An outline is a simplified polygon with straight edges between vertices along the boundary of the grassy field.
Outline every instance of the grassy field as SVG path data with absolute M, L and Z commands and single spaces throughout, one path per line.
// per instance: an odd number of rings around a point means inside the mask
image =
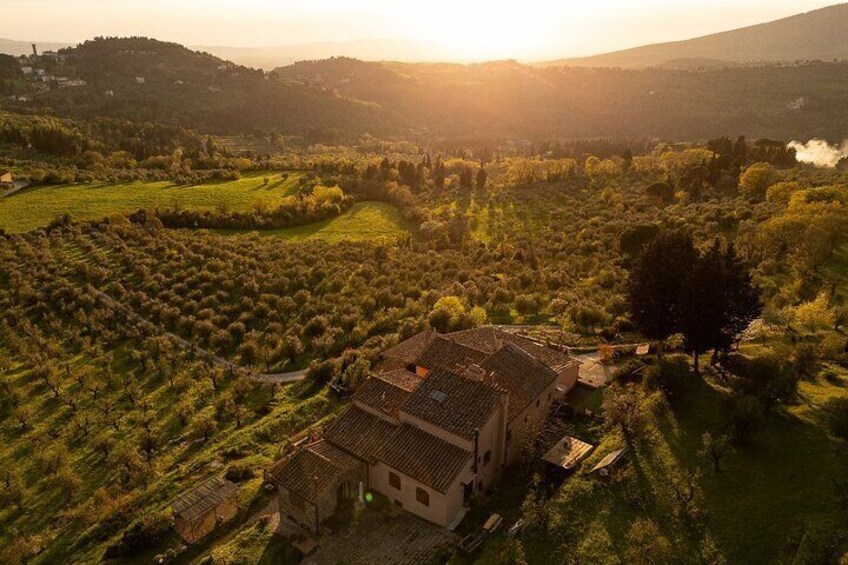
M 260 173 L 248 173 L 236 181 L 216 181 L 194 186 L 176 186 L 170 181 L 155 182 L 99 183 L 28 188 L 7 198 L 0 199 L 0 228 L 12 233 L 28 231 L 46 225 L 58 215 L 68 213 L 74 220 L 99 219 L 114 213 L 130 213 L 142 208 L 148 209 L 178 207 L 207 210 L 224 209 L 231 211 L 246 211 L 258 206 L 273 206 L 297 190 L 300 173 L 291 173 L 287 180 L 281 180 L 279 173 Z M 271 181 L 268 186 L 264 186 L 264 177 L 269 177 Z
M 390 204 L 379 202 L 361 202 L 355 204 L 351 209 L 337 217 L 301 226 L 258 232 L 246 232 L 250 234 L 258 233 L 264 237 L 274 237 L 293 242 L 318 239 L 334 242 L 345 240 L 360 240 L 398 237 L 408 233 L 403 220 L 398 210 Z M 231 230 L 220 230 L 220 233 L 231 235 L 245 235 L 245 231 Z
M 726 431 L 726 402 L 729 391 L 695 378 L 689 390 L 670 405 L 662 399 L 652 414 L 643 438 L 630 444 L 629 470 L 612 486 L 589 477 L 587 472 L 604 455 L 626 443 L 619 433 L 606 434 L 592 457 L 556 491 L 547 505 L 548 528 L 525 536 L 523 545 L 529 563 L 550 563 L 552 549 L 558 546 L 558 557 L 586 563 L 611 564 L 628 562 L 628 535 L 637 519 L 653 519 L 672 552 L 674 563 L 779 563 L 808 564 L 829 563 L 827 553 L 848 524 L 848 510 L 840 503 L 835 480 L 848 476 L 845 442 L 831 436 L 826 423 L 826 404 L 830 399 L 848 395 L 848 373 L 834 367 L 839 378 L 818 378 L 801 381 L 799 403 L 770 414 L 749 445 L 739 446 L 722 460 L 722 470 L 718 474 L 700 452 L 705 431 L 717 436 Z M 701 473 L 696 499 L 699 515 L 696 519 L 675 516 L 677 506 L 670 485 L 688 471 Z M 493 544 L 480 562 L 495 563 L 504 556 L 504 545 Z

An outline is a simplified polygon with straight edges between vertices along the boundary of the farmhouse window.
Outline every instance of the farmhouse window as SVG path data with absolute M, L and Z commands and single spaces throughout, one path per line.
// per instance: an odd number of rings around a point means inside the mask
M 430 497 L 428 492 L 420 487 L 416 487 L 416 500 L 420 503 L 425 506 L 430 506 Z
M 397 490 L 401 490 L 401 481 L 400 476 L 390 471 L 388 472 L 389 482 L 390 486 Z

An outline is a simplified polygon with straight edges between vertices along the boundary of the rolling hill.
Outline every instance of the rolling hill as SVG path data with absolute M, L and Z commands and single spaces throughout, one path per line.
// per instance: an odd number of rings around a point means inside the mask
M 58 76 L 67 76 L 86 80 L 85 86 L 51 90 L 34 95 L 35 103 L 52 109 L 65 116 L 83 117 L 102 116 L 193 127 L 203 131 L 225 133 L 272 131 L 303 135 L 313 131 L 360 131 L 368 123 L 368 132 L 381 136 L 396 130 L 397 119 L 371 103 L 346 98 L 319 86 L 312 86 L 297 82 L 268 80 L 262 71 L 235 64 L 206 53 L 191 50 L 177 44 L 137 37 L 126 38 L 99 38 L 62 51 L 67 58 L 49 70 Z
M 468 65 L 438 64 L 376 63 L 338 58 L 329 60 L 304 62 L 275 70 L 274 75 L 285 81 L 319 85 L 349 98 L 369 101 L 402 117 L 403 122 L 432 137 L 460 140 L 519 138 L 541 140 L 613 136 L 623 138 L 701 139 L 730 134 L 785 139 L 819 137 L 840 141 L 848 129 L 848 109 L 840 102 L 848 85 L 848 63 L 813 63 L 797 65 L 726 68 L 691 71 L 666 69 L 623 70 L 555 67 L 535 68 L 512 61 Z
M 244 65 L 270 70 L 276 67 L 291 64 L 297 61 L 321 59 L 343 56 L 372 61 L 386 60 L 386 54 L 391 53 L 392 60 L 412 62 L 425 61 L 437 59 L 440 51 L 437 46 L 412 40 L 392 39 L 364 39 L 355 41 L 333 42 L 320 42 L 261 47 L 195 46 L 191 48 L 201 51 L 206 51 L 218 57 Z
M 144 38 L 95 39 L 65 51 L 66 59 L 51 73 L 85 80 L 87 85 L 32 92 L 32 100 L 21 102 L 0 101 L 0 107 L 28 113 L 47 111 L 63 116 L 88 119 L 97 116 L 188 127 L 202 133 L 231 134 L 275 133 L 303 137 L 308 143 L 341 142 L 360 135 L 431 142 L 477 142 L 485 144 L 511 139 L 547 140 L 605 137 L 624 139 L 705 139 L 729 134 L 787 140 L 817 137 L 840 142 L 848 129 L 848 112 L 843 99 L 848 83 L 848 63 L 810 62 L 799 64 L 707 68 L 689 63 L 681 68 L 615 69 L 567 67 L 533 67 L 510 60 L 476 64 L 369 62 L 344 57 L 302 62 L 265 73 L 177 45 Z
M 848 60 L 848 4 L 839 4 L 817 10 L 766 23 L 687 40 L 656 44 L 582 58 L 563 59 L 546 62 L 542 66 L 555 66 L 612 67 L 629 68 L 663 66 L 679 67 L 683 64 L 694 64 L 710 67 L 743 63 L 788 62 L 803 60 Z

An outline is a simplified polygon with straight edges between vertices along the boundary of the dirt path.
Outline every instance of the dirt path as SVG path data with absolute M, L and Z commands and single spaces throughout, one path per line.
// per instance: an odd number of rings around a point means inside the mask
M 181 337 L 172 333 L 142 317 L 133 310 L 105 293 L 89 285 L 90 291 L 104 304 L 110 308 L 121 312 L 149 331 L 166 336 L 182 349 L 193 352 L 199 356 L 208 360 L 217 366 L 233 372 L 243 370 L 240 366 L 196 345 Z M 305 378 L 307 370 L 302 369 L 296 371 L 280 373 L 261 373 L 249 372 L 248 377 L 251 381 L 267 384 L 284 384 L 297 382 Z

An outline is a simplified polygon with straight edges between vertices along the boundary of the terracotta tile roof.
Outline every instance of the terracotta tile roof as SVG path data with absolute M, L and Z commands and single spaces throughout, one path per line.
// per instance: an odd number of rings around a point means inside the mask
M 536 359 L 556 371 L 566 367 L 575 365 L 579 362 L 565 353 L 552 348 L 529 338 L 513 333 L 501 330 L 492 326 L 485 326 L 477 328 L 446 334 L 446 337 L 462 345 L 490 354 L 501 348 L 504 343 L 509 342 L 517 345 Z
M 362 464 L 357 458 L 323 440 L 321 440 L 297 451 L 287 459 L 280 462 L 271 469 L 271 475 L 278 487 L 283 488 L 295 493 L 313 504 L 326 487 L 335 485 L 338 478 Z
M 545 390 L 557 380 L 557 373 L 533 357 L 517 345 L 508 342 L 496 352 L 481 363 L 480 367 L 489 374 L 483 379 L 489 380 L 509 393 L 508 420 L 512 421 L 520 412 L 542 395 Z
M 415 374 L 405 370 L 397 370 L 373 375 L 365 381 L 356 393 L 353 399 L 393 418 L 397 418 L 399 409 L 407 399 L 410 393 L 424 380 Z
M 471 453 L 409 424 L 402 424 L 379 453 L 379 460 L 396 470 L 444 494 L 468 463 L 472 456 Z
M 484 326 L 476 328 L 446 334 L 455 342 L 482 352 L 490 354 L 499 349 L 502 344 L 500 334 L 505 333 L 491 326 Z
M 354 405 L 342 415 L 331 422 L 324 431 L 324 437 L 328 441 L 361 459 L 370 462 L 375 460 L 376 455 L 397 427 L 393 424 Z
M 557 371 L 563 368 L 572 366 L 579 365 L 579 361 L 565 353 L 523 336 L 503 332 L 504 336 L 503 339 L 516 345 L 536 359 L 550 368 Z
M 218 477 L 214 477 L 181 494 L 174 499 L 171 504 L 174 514 L 185 520 L 190 522 L 202 517 L 226 500 L 236 496 L 239 490 L 238 486 L 231 482 Z
M 320 440 L 306 447 L 313 453 L 320 456 L 341 470 L 346 471 L 356 467 L 362 462 L 346 451 L 325 440 Z
M 406 365 L 414 363 L 423 350 L 430 344 L 437 334 L 434 330 L 429 329 L 419 333 L 387 350 L 382 353 L 382 356 L 389 359 L 394 359 L 402 361 Z
M 473 439 L 475 430 L 479 430 L 488 421 L 500 402 L 501 392 L 489 384 L 467 378 L 451 373 L 437 370 L 432 372 L 408 398 L 400 411 L 425 421 L 467 440 Z
M 447 337 L 437 335 L 421 353 L 414 363 L 431 371 L 439 369 L 449 371 L 458 372 L 470 364 L 478 363 L 486 357 L 485 353 L 457 343 Z
M 406 391 L 411 392 L 417 388 L 421 383 L 423 378 L 412 372 L 405 369 L 399 369 L 375 374 L 374 376 Z

